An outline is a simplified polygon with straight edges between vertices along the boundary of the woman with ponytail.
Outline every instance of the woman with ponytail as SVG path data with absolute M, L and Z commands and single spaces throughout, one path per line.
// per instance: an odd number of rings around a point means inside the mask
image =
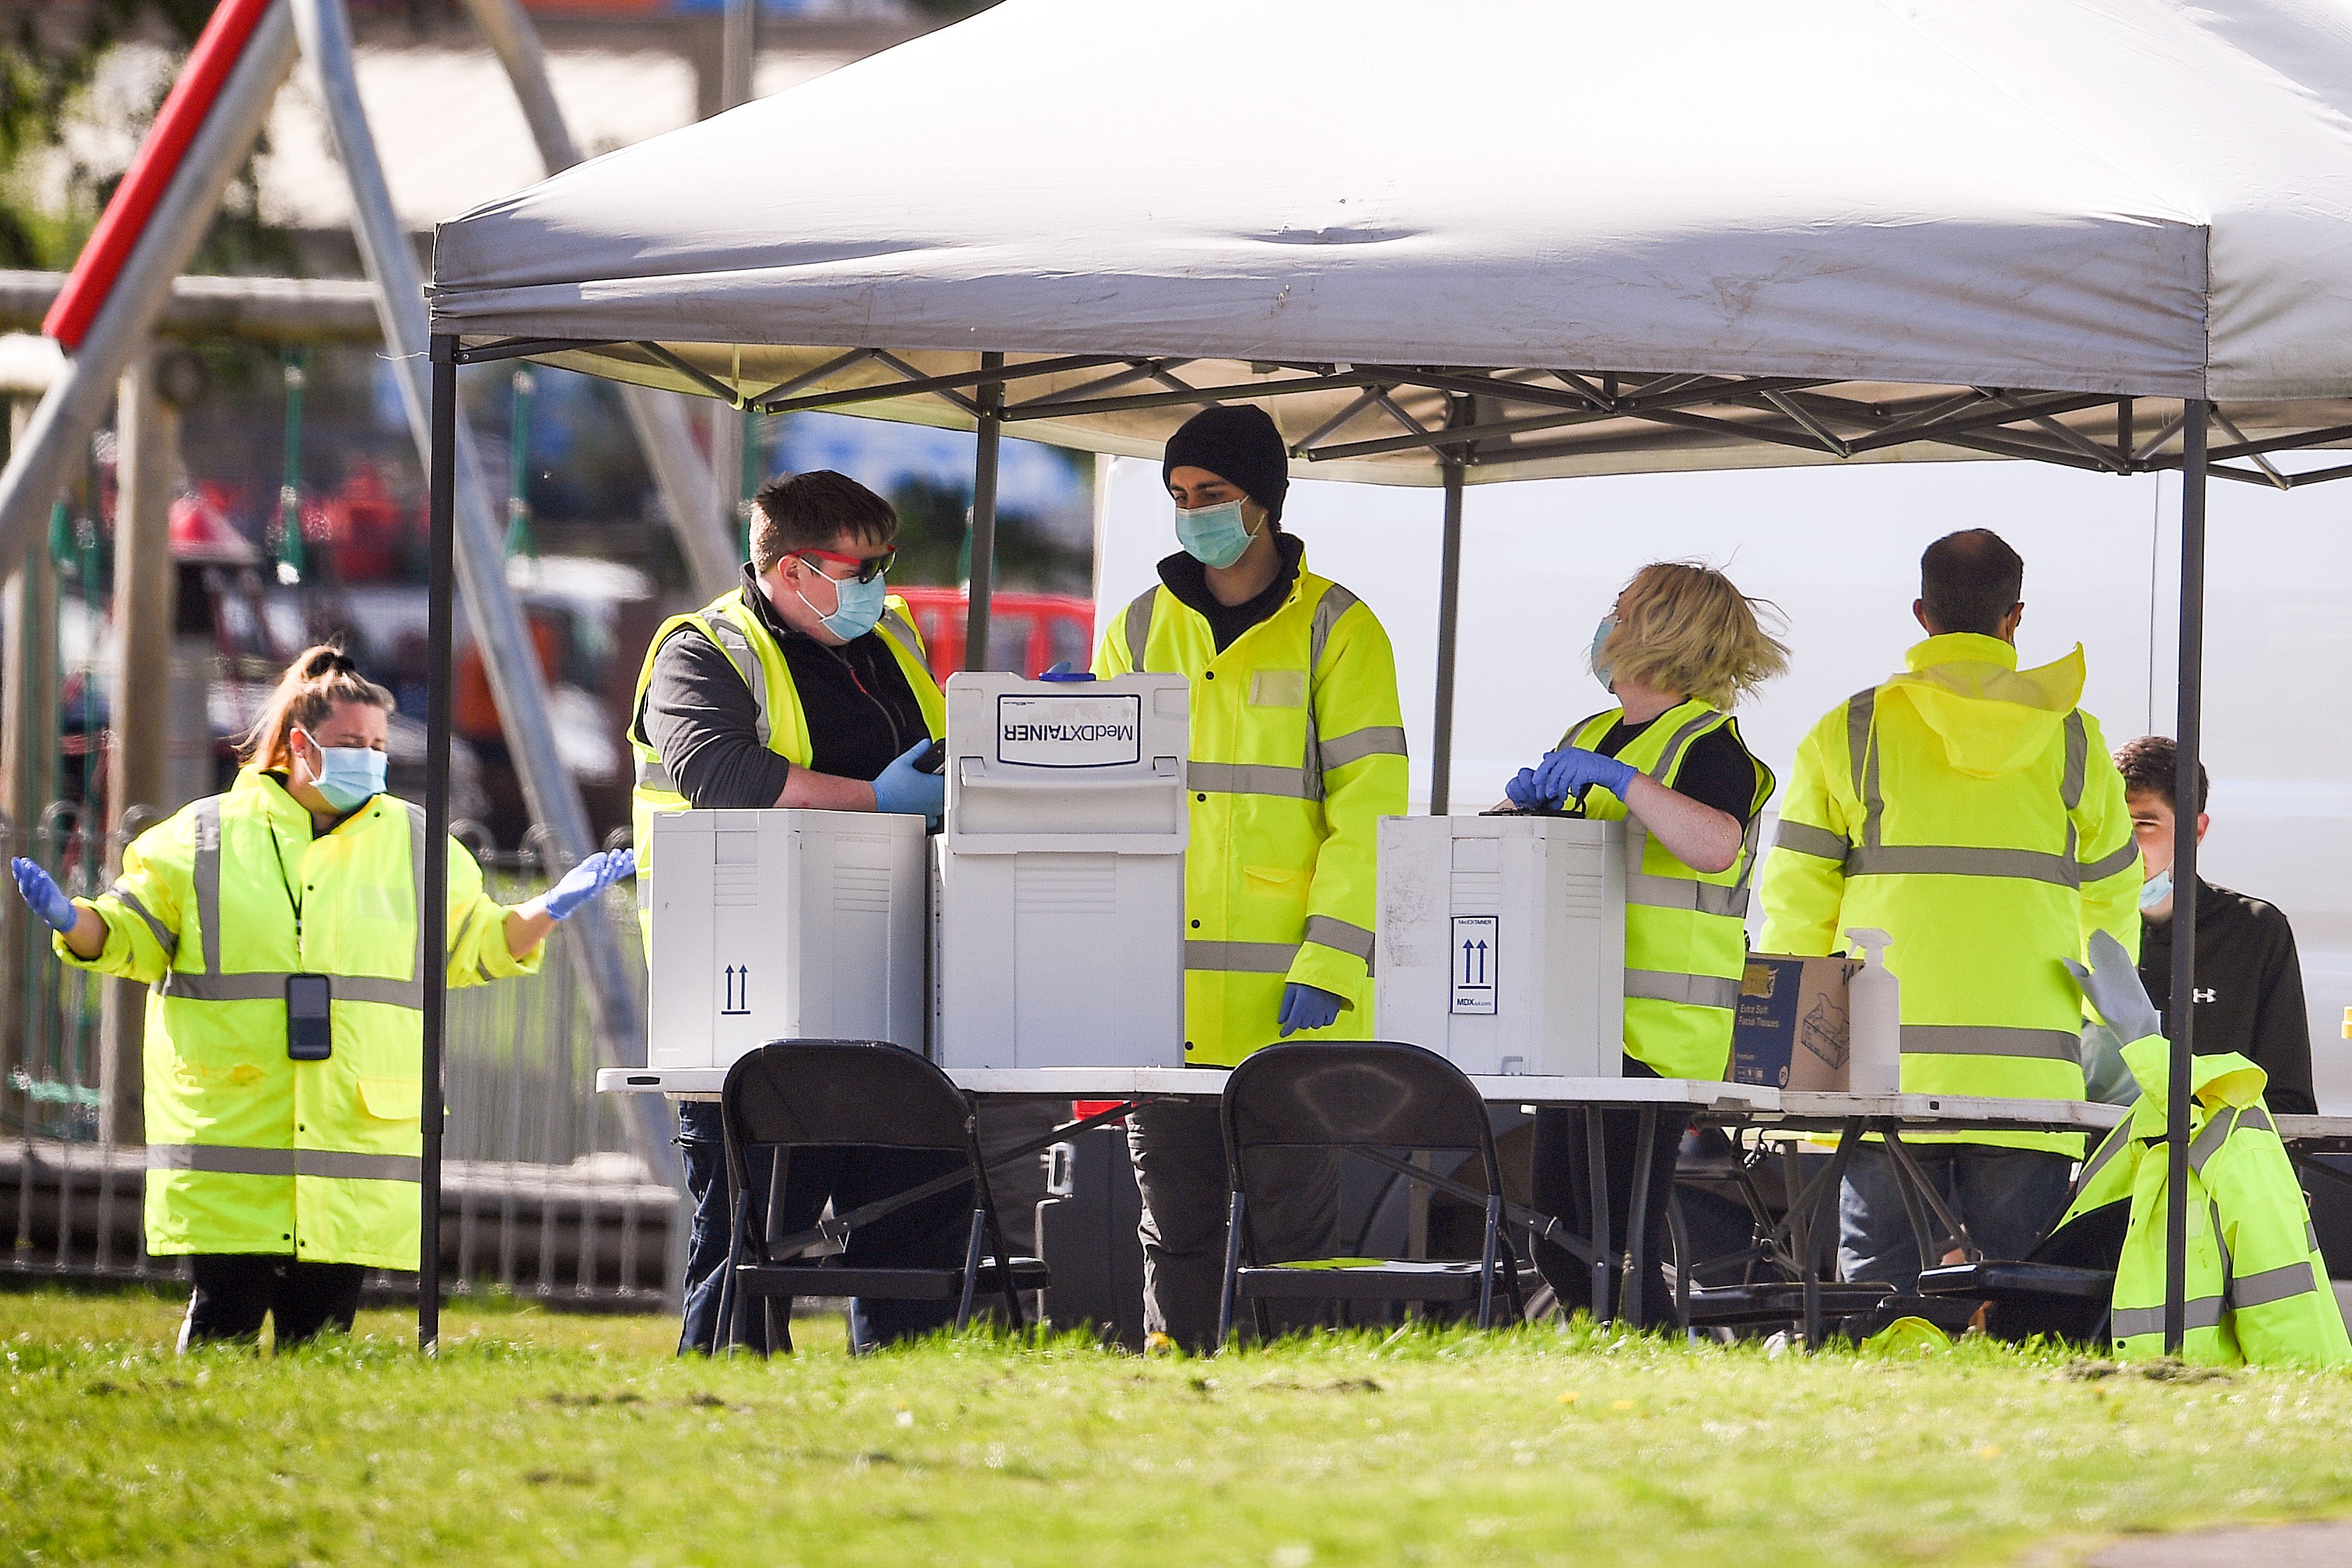
M 352 1322 L 364 1269 L 417 1269 L 421 1158 L 424 810 L 383 791 L 391 693 L 366 678 L 338 646 L 310 648 L 289 668 L 244 744 L 244 764 L 228 792 L 194 802 L 126 847 L 121 877 L 97 899 L 69 900 L 35 862 L 18 858 L 12 868 L 24 900 L 54 930 L 53 947 L 65 963 L 149 984 L 144 1059 L 147 1167 L 144 1217 L 149 1252 L 190 1255 L 195 1286 L 181 1342 L 255 1338 L 267 1314 L 282 1346 Z M 546 932 L 634 868 L 629 851 L 590 856 L 541 897 L 510 908 L 487 896 L 475 859 L 452 840 L 441 848 L 448 862 L 447 984 L 460 987 L 536 971 Z

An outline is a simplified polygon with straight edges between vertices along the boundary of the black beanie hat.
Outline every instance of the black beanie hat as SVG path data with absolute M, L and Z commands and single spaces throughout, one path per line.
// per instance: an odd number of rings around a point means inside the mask
M 1186 422 L 1166 443 L 1163 457 L 1163 486 L 1176 466 L 1198 466 L 1229 482 L 1266 509 L 1270 519 L 1278 524 L 1289 480 L 1286 448 L 1276 423 L 1264 410 L 1252 404 L 1211 406 Z

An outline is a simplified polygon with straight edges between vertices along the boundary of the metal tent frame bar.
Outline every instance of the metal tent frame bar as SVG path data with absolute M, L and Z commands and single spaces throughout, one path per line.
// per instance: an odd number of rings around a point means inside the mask
M 883 349 L 849 349 L 811 371 L 754 393 L 698 367 L 663 344 L 633 344 L 653 363 L 738 407 L 772 414 L 923 397 L 939 399 L 974 422 L 978 434 L 967 665 L 986 656 L 998 446 L 1008 424 L 1349 390 L 1359 394 L 1290 447 L 1293 458 L 1311 463 L 1425 449 L 1436 463 L 1444 499 L 1431 810 L 1451 807 L 1451 747 L 1465 480 L 1473 466 L 1498 473 L 1549 458 L 1688 447 L 1694 436 L 1774 444 L 1839 461 L 1897 446 L 1923 444 L 2126 476 L 2179 471 L 2182 477 L 2177 795 L 2193 799 L 2200 768 L 2207 476 L 2284 490 L 2352 476 L 2352 463 L 2292 474 L 2266 460 L 2271 454 L 2352 441 L 2352 423 L 2249 439 L 2227 411 L 2205 402 L 1980 386 L 1869 402 L 1828 379 L 1506 368 L 1276 362 L 1251 366 L 1264 380 L 1197 385 L 1178 374 L 1201 361 L 1164 356 L 1065 354 L 1016 360 L 991 351 L 975 370 L 928 376 Z M 2166 1343 L 2176 1354 L 2185 1338 L 2185 1205 L 2196 946 L 2176 943 L 2172 975 Z M 611 348 L 613 344 L 511 337 L 470 347 L 447 334 L 434 340 L 436 465 L 454 437 L 455 365 Z M 429 810 L 446 813 L 449 625 L 446 614 L 434 622 Z M 2189 834 L 2176 847 L 2176 920 L 2196 921 L 2196 844 Z M 1007 391 L 1034 378 L 1095 369 L 1108 372 L 1074 389 L 1007 401 Z M 453 528 L 451 495 L 436 466 L 431 518 L 437 566 Z M 428 979 L 427 1083 L 436 1082 L 440 1047 L 440 976 Z M 1428 424 L 1395 401 L 1403 390 L 1444 397 L 1444 423 Z M 2138 437 L 2139 402 L 2178 403 L 2181 413 L 2143 442 Z M 820 391 L 824 382 L 878 363 L 894 380 Z M 2112 440 L 2099 441 L 2065 417 L 2112 410 Z M 1624 428 L 1577 439 L 1563 433 L 1607 424 Z M 2208 426 L 2218 425 L 2231 440 L 2210 445 Z M 1334 439 L 1360 422 L 1381 429 Z

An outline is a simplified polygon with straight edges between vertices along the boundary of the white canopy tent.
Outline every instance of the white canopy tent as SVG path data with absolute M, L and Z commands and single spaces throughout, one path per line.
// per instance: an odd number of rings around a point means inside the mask
M 985 649 L 996 443 L 1003 430 L 1103 452 L 1147 455 L 1203 402 L 1270 398 L 1301 474 L 1446 487 L 1433 810 L 1445 810 L 1463 486 L 1482 480 L 1673 468 L 1990 456 L 2184 476 L 2180 717 L 2183 779 L 2196 768 L 2205 474 L 2286 487 L 2352 474 L 2352 464 L 2281 472 L 2269 453 L 2352 441 L 2352 11 L 2324 0 L 1826 0 L 1798 7 L 1465 0 L 1440 11 L 1404 0 L 1204 0 L 1182 9 L 1008 0 L 985 14 L 792 90 L 580 166 L 439 227 L 435 259 L 436 553 L 446 550 L 457 364 L 521 356 L 775 413 L 818 406 L 979 430 L 971 648 Z M 2174 1125 L 2185 1125 L 2193 944 L 2176 952 Z M 446 676 L 436 674 L 434 736 L 446 737 Z M 2182 844 L 2179 882 L 2193 899 L 2193 844 Z

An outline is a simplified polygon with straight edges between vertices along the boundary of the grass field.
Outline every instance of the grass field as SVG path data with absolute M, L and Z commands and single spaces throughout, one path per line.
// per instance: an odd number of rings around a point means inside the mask
M 1139 1361 L 1080 1346 L 944 1341 L 853 1361 L 823 1322 L 796 1360 L 677 1363 L 669 1322 L 457 1308 L 437 1363 L 412 1354 L 413 1319 L 371 1312 L 353 1339 L 276 1358 L 226 1351 L 173 1356 L 176 1306 L 150 1297 L 0 1293 L 0 1562 L 198 1563 L 1258 1564 L 1519 1562 L 1716 1565 L 2065 1563 L 2119 1532 L 2352 1512 L 2352 1378 L 2276 1372 L 2164 1375 L 1974 1343 L 1930 1355 L 1836 1350 L 1814 1358 L 1572 1332 L 1338 1338 L 1206 1362 Z

